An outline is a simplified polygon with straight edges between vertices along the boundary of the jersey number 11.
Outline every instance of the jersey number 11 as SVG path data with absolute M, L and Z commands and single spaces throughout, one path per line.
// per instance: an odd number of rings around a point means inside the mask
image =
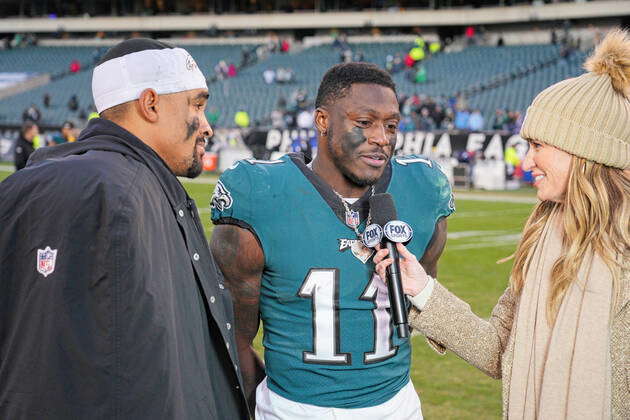
M 351 354 L 340 352 L 339 299 L 339 268 L 311 268 L 300 288 L 297 296 L 312 299 L 313 333 L 313 351 L 303 351 L 303 359 L 304 363 L 347 365 L 351 365 Z M 365 364 L 380 362 L 393 356 L 397 353 L 398 347 L 393 346 L 393 332 L 390 313 L 387 308 L 389 302 L 386 288 L 375 272 L 359 299 L 374 302 L 375 307 L 372 311 L 374 330 L 374 345 L 372 351 L 364 353 L 363 360 Z

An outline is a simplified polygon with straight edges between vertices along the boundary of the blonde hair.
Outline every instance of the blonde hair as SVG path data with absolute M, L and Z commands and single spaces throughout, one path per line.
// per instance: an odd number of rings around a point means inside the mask
M 550 292 L 546 307 L 548 325 L 553 325 L 561 303 L 568 288 L 576 279 L 581 265 L 588 260 L 593 253 L 598 254 L 610 268 L 613 275 L 613 303 L 618 300 L 621 290 L 621 270 L 623 266 L 623 257 L 630 248 L 630 180 L 624 174 L 623 170 L 604 165 L 573 155 L 566 194 L 562 203 L 545 201 L 538 204 L 526 222 L 521 240 L 514 255 L 515 260 L 512 269 L 510 283 L 512 291 L 519 296 L 523 288 L 533 252 L 540 239 L 543 228 L 556 211 L 561 212 L 561 226 L 563 242 L 561 255 L 552 267 Z

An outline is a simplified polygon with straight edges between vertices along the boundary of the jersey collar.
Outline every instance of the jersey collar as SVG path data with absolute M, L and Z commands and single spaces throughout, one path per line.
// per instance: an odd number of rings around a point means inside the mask
M 313 186 L 332 210 L 340 221 L 345 225 L 345 209 L 339 198 L 335 193 L 330 185 L 309 168 L 306 166 L 305 157 L 302 153 L 288 153 L 290 159 L 298 168 L 306 178 Z M 369 199 L 371 195 L 371 189 L 369 189 L 354 203 L 349 205 L 350 209 L 358 211 L 362 221 L 367 219 L 369 211 Z M 389 186 L 392 175 L 391 159 L 387 165 L 381 177 L 374 186 L 374 193 L 377 194 L 386 192 Z

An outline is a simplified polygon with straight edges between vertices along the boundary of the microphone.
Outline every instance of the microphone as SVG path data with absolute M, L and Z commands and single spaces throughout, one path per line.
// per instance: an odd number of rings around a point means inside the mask
M 373 247 L 380 241 L 381 245 L 388 249 L 393 262 L 387 269 L 387 284 L 393 321 L 397 328 L 399 338 L 409 338 L 406 306 L 402 286 L 399 262 L 400 257 L 396 247 L 397 242 L 408 243 L 413 235 L 412 229 L 407 223 L 397 220 L 397 212 L 391 195 L 387 193 L 373 195 L 369 200 L 373 224 L 367 227 L 364 233 L 364 241 L 367 247 Z

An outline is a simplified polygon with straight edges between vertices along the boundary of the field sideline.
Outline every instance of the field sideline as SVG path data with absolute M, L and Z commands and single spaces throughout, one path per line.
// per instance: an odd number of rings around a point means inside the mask
M 488 317 L 496 301 L 507 285 L 508 274 L 511 266 L 510 262 L 498 265 L 496 261 L 509 255 L 514 251 L 523 224 L 535 202 L 535 192 L 525 189 L 514 193 L 455 192 L 457 212 L 449 218 L 447 246 L 439 264 L 439 280 L 458 296 L 467 301 L 479 316 Z M 412 336 L 413 344 L 413 356 L 411 374 L 416 390 L 420 393 L 425 419 L 501 419 L 501 407 L 500 382 L 489 378 L 454 355 L 439 356 L 425 344 L 423 336 Z M 184 183 L 187 190 L 197 203 L 204 223 L 206 234 L 210 237 L 212 230 L 208 208 L 216 177 L 204 177 L 198 181 Z M 0 181 L 9 175 L 4 166 L 0 168 Z M 260 333 L 256 345 L 260 351 Z

